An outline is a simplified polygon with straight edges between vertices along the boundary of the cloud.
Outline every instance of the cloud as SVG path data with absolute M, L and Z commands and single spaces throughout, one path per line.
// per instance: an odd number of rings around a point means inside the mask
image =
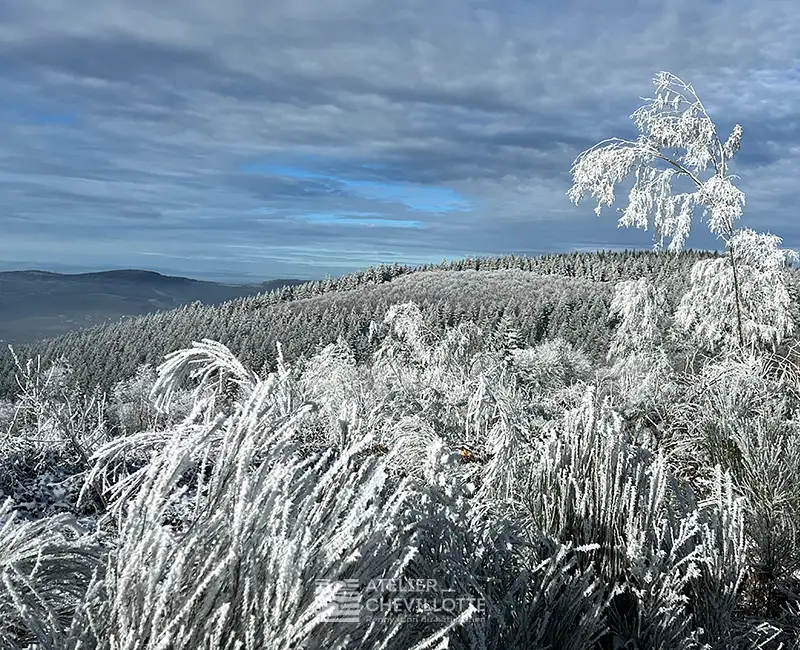
M 278 276 L 320 277 L 383 261 L 431 261 L 463 255 L 651 245 L 649 233 L 617 229 L 613 210 L 595 218 L 589 204 L 574 208 L 566 201 L 570 164 L 579 152 L 605 137 L 635 135 L 628 116 L 651 91 L 651 75 L 665 68 L 692 82 L 725 133 L 738 121 L 744 126 L 743 146 L 734 169 L 747 196 L 746 224 L 782 235 L 787 245 L 800 247 L 800 229 L 792 211 L 800 198 L 800 129 L 795 113 L 800 97 L 800 16 L 793 1 L 683 0 L 669 3 L 609 1 L 599 13 L 594 3 L 514 0 L 373 1 L 257 0 L 171 0 L 50 0 L 47 4 L 0 0 L 0 117 L 7 126 L 0 147 L 0 260 L 7 268 L 32 265 L 42 268 L 138 266 L 202 277 L 263 279 Z M 693 245 L 714 245 L 698 223 Z
M 308 221 L 317 224 L 327 224 L 336 226 L 347 225 L 359 227 L 404 228 L 424 228 L 426 225 L 419 221 L 399 220 L 381 218 L 381 215 L 377 213 L 351 213 L 347 214 L 325 213 L 303 213 L 292 217 L 301 221 Z

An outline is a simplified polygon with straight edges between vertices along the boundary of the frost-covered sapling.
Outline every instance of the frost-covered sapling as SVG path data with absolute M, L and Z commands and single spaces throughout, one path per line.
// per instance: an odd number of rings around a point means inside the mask
M 608 354 L 609 358 L 620 358 L 646 352 L 658 343 L 667 324 L 665 302 L 655 286 L 645 277 L 637 280 L 628 280 L 617 283 L 610 307 L 610 315 L 618 321 L 610 342 Z
M 773 348 L 788 334 L 793 331 L 793 320 L 790 312 L 791 298 L 783 276 L 788 254 L 794 256 L 793 251 L 780 250 L 781 239 L 777 236 L 759 233 L 747 228 L 736 230 L 730 241 L 730 247 L 736 251 L 738 279 L 726 257 L 698 261 L 692 269 L 690 287 L 683 297 L 675 314 L 675 323 L 685 331 L 691 331 L 698 342 L 712 349 L 733 348 L 738 341 L 749 347 L 767 345 Z M 728 297 L 739 291 L 739 313 L 734 313 L 735 305 Z
M 691 85 L 669 72 L 659 72 L 654 79 L 656 97 L 649 99 L 631 115 L 640 133 L 636 140 L 608 138 L 579 155 L 572 166 L 573 184 L 567 194 L 576 205 L 587 193 L 597 200 L 596 213 L 615 202 L 615 186 L 632 174 L 635 178 L 626 207 L 620 211 L 619 226 L 654 229 L 657 250 L 669 239 L 668 250 L 677 252 L 682 249 L 689 235 L 693 216 L 699 209 L 711 232 L 724 241 L 727 253 L 722 261 L 700 262 L 692 274 L 693 293 L 684 302 L 678 324 L 692 325 L 694 339 L 711 347 L 724 343 L 736 343 L 741 348 L 762 343 L 774 344 L 792 329 L 786 312 L 785 289 L 780 271 L 772 260 L 783 253 L 776 248 L 780 240 L 737 230 L 736 226 L 743 213 L 745 194 L 732 183 L 736 176 L 729 174 L 729 163 L 740 148 L 742 129 L 737 123 L 725 142 L 720 138 L 716 127 Z M 715 310 L 701 309 L 697 298 L 700 294 L 731 305 L 729 309 L 716 305 Z M 675 179 L 683 179 L 689 191 L 673 191 Z M 732 336 L 719 336 L 716 329 L 732 328 Z

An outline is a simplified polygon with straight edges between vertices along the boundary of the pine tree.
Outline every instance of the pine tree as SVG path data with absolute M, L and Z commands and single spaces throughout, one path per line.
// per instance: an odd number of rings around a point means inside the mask
M 497 326 L 496 333 L 496 338 L 497 344 L 503 352 L 505 358 L 507 362 L 513 355 L 513 351 L 523 347 L 523 337 L 513 318 L 506 313 L 501 318 Z

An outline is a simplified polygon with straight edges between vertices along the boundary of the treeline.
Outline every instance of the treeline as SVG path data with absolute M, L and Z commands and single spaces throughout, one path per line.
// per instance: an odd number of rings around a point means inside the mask
M 369 268 L 338 278 L 326 278 L 212 306 L 195 303 L 171 310 L 78 331 L 16 349 L 20 359 L 40 356 L 45 363 L 63 358 L 74 368 L 74 378 L 84 390 L 98 385 L 104 390 L 133 375 L 140 364 L 158 365 L 166 354 L 206 336 L 226 344 L 241 360 L 256 370 L 269 371 L 273 366 L 279 341 L 288 359 L 312 352 L 319 346 L 344 338 L 363 359 L 370 351 L 369 322 L 382 318 L 391 304 L 413 300 L 420 306 L 428 326 L 436 333 L 467 319 L 491 333 L 502 323 L 516 327 L 524 344 L 548 338 L 562 337 L 596 357 L 604 356 L 609 335 L 608 308 L 615 281 L 646 276 L 664 289 L 673 305 L 684 288 L 685 271 L 699 259 L 717 254 L 691 251 L 677 255 L 642 251 L 555 254 L 538 257 L 506 256 L 490 258 L 470 258 L 417 267 L 395 264 Z M 16 390 L 13 359 L 8 350 L 0 350 L 0 397 L 10 397 Z

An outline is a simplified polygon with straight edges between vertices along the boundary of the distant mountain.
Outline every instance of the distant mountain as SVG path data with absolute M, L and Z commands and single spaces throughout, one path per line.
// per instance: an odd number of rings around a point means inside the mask
M 73 330 L 161 310 L 170 309 L 197 301 L 210 306 L 234 299 L 257 294 L 285 286 L 302 284 L 302 280 L 288 279 L 271 280 L 260 284 L 234 285 L 169 276 L 146 270 L 125 269 L 91 273 L 65 274 L 36 270 L 0 272 L 0 343 L 24 343 L 60 335 Z

